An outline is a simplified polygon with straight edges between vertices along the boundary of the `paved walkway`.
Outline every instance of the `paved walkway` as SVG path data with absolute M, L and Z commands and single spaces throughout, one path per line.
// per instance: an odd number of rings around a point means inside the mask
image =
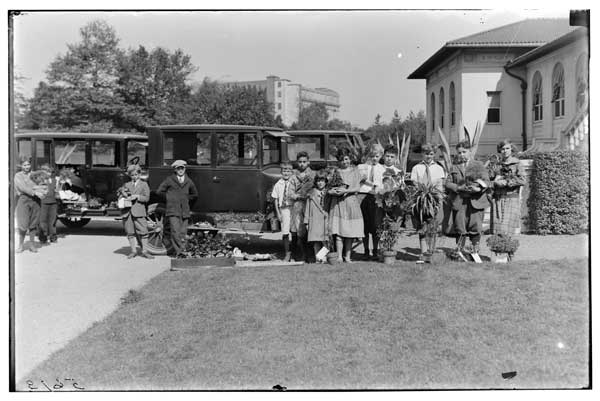
M 58 243 L 39 249 L 38 253 L 25 252 L 15 256 L 15 332 L 16 380 L 20 380 L 38 364 L 96 322 L 110 314 L 120 303 L 120 299 L 128 290 L 141 287 L 151 278 L 171 267 L 166 255 L 149 260 L 138 257 L 127 261 L 127 241 L 118 223 L 90 223 L 88 232 L 74 233 L 59 239 Z M 88 235 L 102 233 L 106 235 Z
M 16 256 L 15 276 L 16 380 L 20 380 L 37 365 L 93 324 L 109 315 L 120 304 L 120 298 L 130 289 L 139 288 L 156 275 L 170 268 L 169 257 L 162 256 L 150 261 L 139 257 L 130 260 L 126 259 L 127 241 L 118 222 L 92 222 L 82 230 L 72 231 L 61 229 L 62 236 L 57 244 L 41 248 L 37 254 L 26 252 Z M 588 251 L 588 236 L 534 236 L 520 235 L 521 246 L 515 260 L 555 259 L 587 257 Z M 280 250 L 280 233 L 254 233 L 252 243 L 257 252 Z M 397 250 L 410 253 L 417 252 L 417 237 L 401 237 Z M 442 239 L 440 247 L 453 247 L 453 239 Z M 489 257 L 489 251 L 484 244 L 481 254 Z M 355 250 L 362 253 L 362 245 Z

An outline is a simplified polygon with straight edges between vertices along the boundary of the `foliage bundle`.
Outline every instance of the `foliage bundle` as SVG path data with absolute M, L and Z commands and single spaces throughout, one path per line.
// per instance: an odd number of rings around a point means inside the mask
M 536 234 L 574 234 L 587 232 L 589 225 L 589 198 L 590 194 L 589 165 L 588 155 L 578 151 L 553 151 L 533 154 L 534 166 L 531 178 L 530 191 L 528 202 L 530 226 Z
M 501 253 L 507 253 L 510 259 L 517 250 L 520 245 L 518 239 L 513 239 L 510 235 L 502 234 L 494 234 L 487 239 L 486 243 L 490 250 L 496 254 Z
M 230 245 L 230 240 L 224 234 L 213 236 L 202 233 L 195 233 L 190 235 L 185 242 L 183 250 L 178 256 L 178 258 L 202 258 L 225 257 L 231 257 L 234 248 Z
M 441 209 L 443 203 L 444 195 L 440 188 L 432 184 L 416 183 L 415 190 L 411 195 L 411 214 L 424 224 L 433 219 Z

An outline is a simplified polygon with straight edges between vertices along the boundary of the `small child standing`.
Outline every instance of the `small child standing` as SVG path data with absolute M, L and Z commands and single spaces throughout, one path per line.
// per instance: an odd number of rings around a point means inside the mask
M 292 187 L 290 183 L 290 179 L 293 173 L 292 170 L 292 164 L 285 162 L 281 164 L 281 172 L 282 178 L 278 180 L 275 184 L 272 192 L 272 196 L 275 202 L 275 208 L 277 216 L 281 224 L 281 230 L 285 256 L 284 257 L 284 261 L 288 263 L 291 259 L 290 244 L 290 234 L 291 210 L 293 203 L 292 196 Z
M 404 186 L 404 173 L 401 169 L 397 167 L 398 153 L 398 149 L 396 146 L 389 144 L 384 149 L 384 154 L 383 158 L 384 162 L 384 181 L 391 176 L 395 177 L 395 182 L 402 187 Z M 398 190 L 397 194 L 398 198 L 398 204 L 392 207 L 391 210 L 387 210 L 384 214 L 395 221 L 401 216 L 403 216 L 403 210 L 402 203 L 406 200 L 404 197 L 404 192 Z
M 46 244 L 49 240 L 52 244 L 57 241 L 56 229 L 57 211 L 57 204 L 58 192 L 56 188 L 58 178 L 56 177 L 52 168 L 48 163 L 41 165 L 41 170 L 46 173 L 45 182 L 47 190 L 46 196 L 41 199 L 40 223 L 40 230 L 38 236 L 41 243 Z
M 315 256 L 323 246 L 328 239 L 328 213 L 325 206 L 326 186 L 328 181 L 326 172 L 322 170 L 316 173 L 314 180 L 314 189 L 309 193 L 304 214 L 304 221 L 307 231 L 307 241 L 313 244 Z
M 296 156 L 298 168 L 290 179 L 293 203 L 291 214 L 290 233 L 291 231 L 291 250 L 295 248 L 300 260 L 307 261 L 308 254 L 307 243 L 307 233 L 304 224 L 304 214 L 306 206 L 308 194 L 313 186 L 315 173 L 309 166 L 309 157 L 308 153 L 304 151 L 299 151 Z
M 377 233 L 383 219 L 383 210 L 377 206 L 375 198 L 375 192 L 383 186 L 383 175 L 385 168 L 379 163 L 383 155 L 384 150 L 382 146 L 376 142 L 370 145 L 365 163 L 358 166 L 358 169 L 361 175 L 361 185 L 359 189 L 358 197 L 363 218 L 364 232 L 363 242 L 364 252 L 364 258 L 369 260 L 369 234 L 371 234 L 373 255 L 372 258 L 376 259 L 377 257 L 379 239 Z

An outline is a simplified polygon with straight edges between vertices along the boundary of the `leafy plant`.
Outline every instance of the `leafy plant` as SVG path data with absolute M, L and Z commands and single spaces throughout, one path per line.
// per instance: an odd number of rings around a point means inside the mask
M 375 193 L 375 200 L 377 205 L 387 211 L 391 211 L 396 206 L 400 204 L 402 200 L 406 199 L 403 189 L 405 187 L 403 178 L 401 174 L 396 174 L 393 169 L 385 169 L 383 180 L 383 188 L 379 191 Z
M 520 245 L 518 240 L 514 239 L 509 235 L 505 234 L 496 234 L 489 237 L 486 241 L 486 243 L 490 250 L 495 253 L 507 253 L 510 259 L 514 254 Z
M 418 218 L 420 222 L 425 223 L 434 218 L 440 210 L 443 204 L 444 194 L 440 188 L 434 184 L 416 183 L 414 192 L 411 199 L 411 211 L 414 216 Z
M 234 248 L 230 245 L 230 239 L 223 234 L 214 236 L 203 234 L 205 233 L 197 232 L 187 238 L 184 244 L 183 251 L 178 256 L 178 258 L 202 258 L 225 257 L 231 257 Z
M 395 221 L 390 217 L 386 215 L 383 220 L 381 225 L 377 232 L 379 239 L 379 245 L 383 251 L 392 251 L 399 237 L 403 231 L 401 227 L 401 222 Z

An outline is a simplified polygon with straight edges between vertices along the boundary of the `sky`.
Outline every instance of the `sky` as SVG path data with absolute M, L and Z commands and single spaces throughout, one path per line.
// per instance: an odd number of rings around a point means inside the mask
M 22 84 L 22 91 L 29 97 L 39 82 L 46 79 L 45 72 L 52 60 L 67 51 L 67 45 L 80 42 L 79 29 L 91 20 L 102 19 L 115 28 L 121 48 L 134 48 L 143 44 L 147 49 L 160 46 L 172 50 L 179 48 L 191 56 L 192 62 L 198 69 L 192 79 L 199 82 L 205 77 L 225 81 L 265 79 L 267 75 L 275 75 L 309 87 L 327 87 L 340 93 L 340 118 L 366 129 L 380 113 L 384 122 L 390 120 L 395 109 L 404 118 L 411 110 L 417 112 L 425 108 L 425 80 L 408 80 L 407 76 L 448 41 L 527 18 L 558 17 L 568 18 L 569 9 L 527 10 L 478 10 L 318 11 L 222 11 L 70 12 L 29 12 L 14 18 L 14 57 L 15 71 L 26 78 Z

